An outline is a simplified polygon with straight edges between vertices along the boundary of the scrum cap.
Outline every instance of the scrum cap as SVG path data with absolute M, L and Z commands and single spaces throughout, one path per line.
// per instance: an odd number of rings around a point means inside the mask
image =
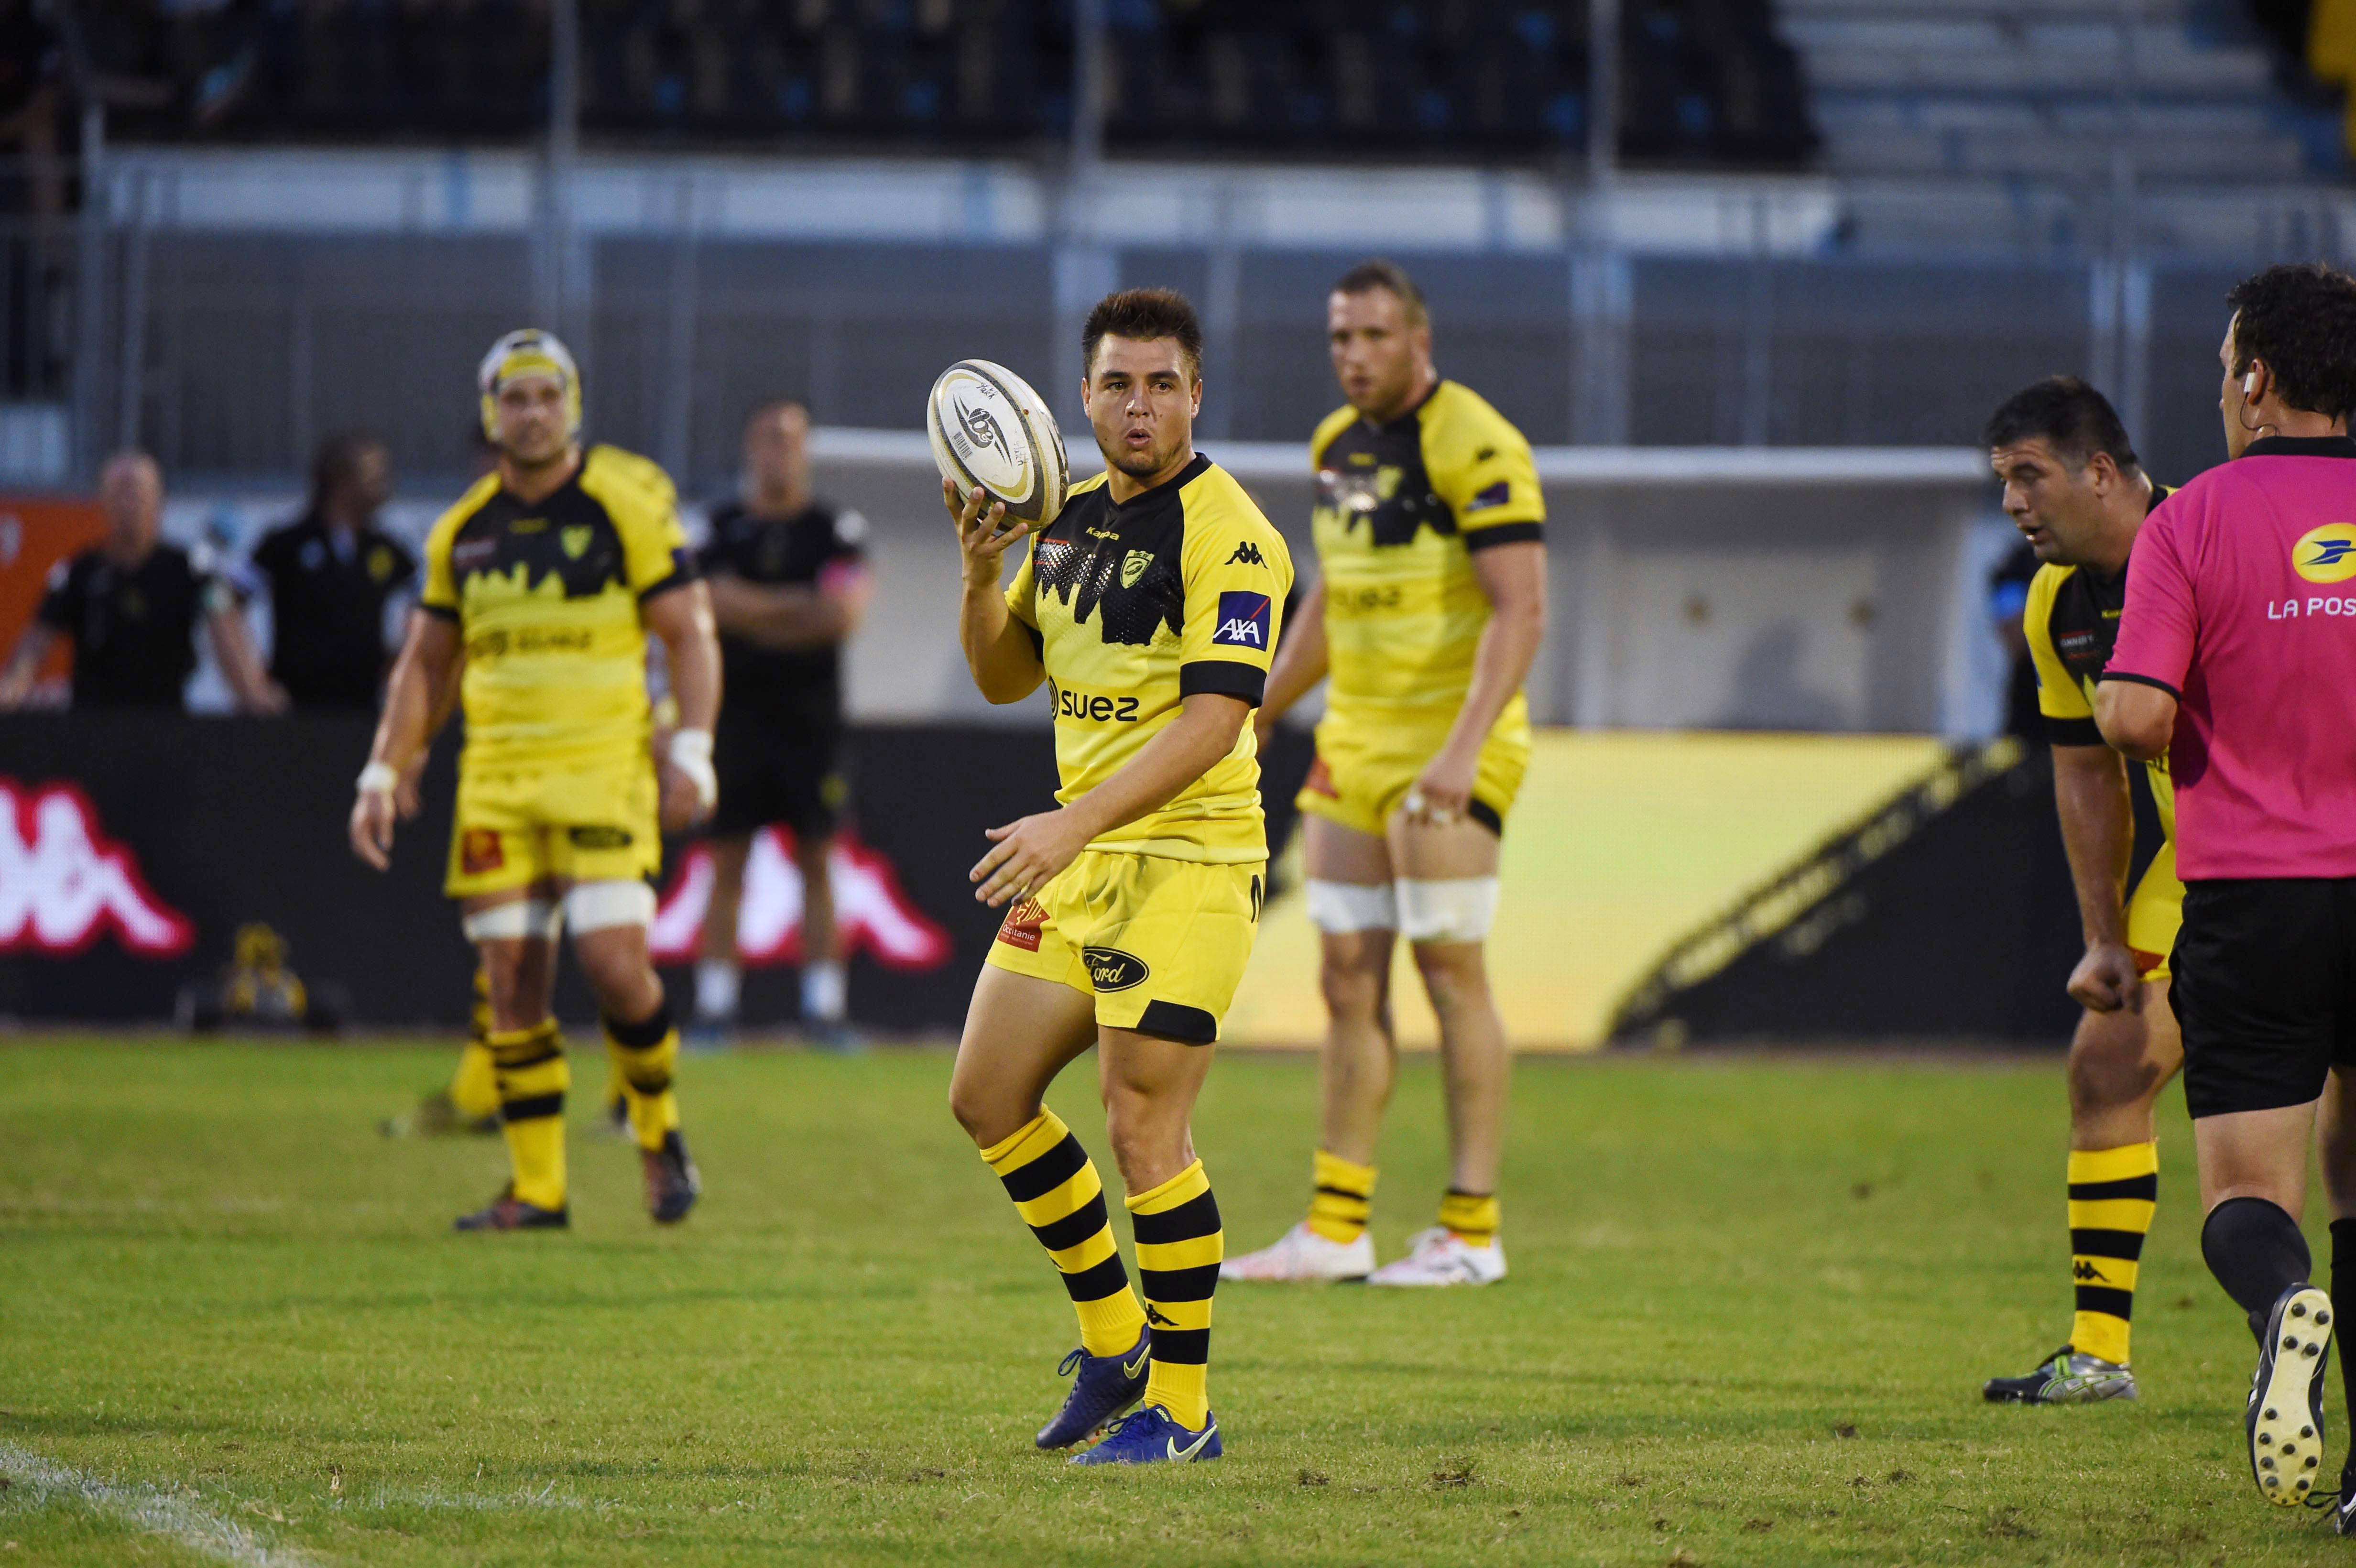
M 524 328 L 506 334 L 494 344 L 479 365 L 477 377 L 483 423 L 487 436 L 497 439 L 497 396 L 509 381 L 540 375 L 553 378 L 563 390 L 568 437 L 578 436 L 583 421 L 579 372 L 570 350 L 552 334 L 540 328 Z

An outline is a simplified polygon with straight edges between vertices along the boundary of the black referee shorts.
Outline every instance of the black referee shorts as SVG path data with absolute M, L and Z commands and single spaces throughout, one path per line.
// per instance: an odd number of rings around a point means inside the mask
M 845 730 L 838 712 L 796 706 L 723 703 L 715 731 L 714 763 L 720 798 L 705 832 L 715 837 L 743 837 L 774 824 L 785 824 L 802 841 L 835 834 L 850 793 Z
M 2181 1028 L 2185 1056 L 2183 1076 L 2192 1118 L 2302 1104 L 2319 1098 L 2333 1066 L 2356 1065 L 2356 879 L 2197 880 L 2186 882 L 2180 932 L 2173 953 L 2170 1002 Z

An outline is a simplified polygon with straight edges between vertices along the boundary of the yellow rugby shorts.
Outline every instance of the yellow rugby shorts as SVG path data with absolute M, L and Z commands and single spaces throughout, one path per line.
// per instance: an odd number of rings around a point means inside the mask
M 2144 979 L 2165 982 L 2170 978 L 2169 959 L 2180 924 L 2184 889 L 2177 872 L 2175 846 L 2172 839 L 2162 845 L 2130 896 L 2126 911 L 2126 942 Z
M 447 895 L 461 899 L 518 889 L 553 876 L 573 881 L 638 880 L 659 869 L 661 859 L 658 786 L 650 760 L 641 758 L 630 765 L 590 770 L 468 770 L 462 764 L 445 883 Z
M 1221 865 L 1135 853 L 1087 849 L 1044 888 L 1011 907 L 989 952 L 989 965 L 1064 985 L 1094 997 L 1097 1024 L 1202 1045 L 1213 1043 L 1248 962 L 1265 891 L 1265 862 Z
M 1330 713 L 1316 728 L 1316 758 L 1295 802 L 1300 809 L 1379 838 L 1415 782 L 1446 741 L 1448 727 L 1338 718 Z M 1500 837 L 1528 763 L 1531 748 L 1526 724 L 1510 724 L 1511 711 L 1491 732 L 1480 754 L 1469 815 Z

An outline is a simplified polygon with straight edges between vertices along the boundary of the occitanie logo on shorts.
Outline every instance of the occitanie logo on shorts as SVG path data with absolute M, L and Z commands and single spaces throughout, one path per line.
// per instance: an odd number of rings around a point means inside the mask
M 2305 581 L 2319 583 L 2336 583 L 2356 577 L 2356 522 L 2333 522 L 2318 527 L 2302 536 L 2293 547 L 2292 559 L 2295 569 Z

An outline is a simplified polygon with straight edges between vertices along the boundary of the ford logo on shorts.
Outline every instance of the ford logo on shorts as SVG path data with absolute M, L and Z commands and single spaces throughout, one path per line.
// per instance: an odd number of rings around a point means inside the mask
M 1131 988 L 1150 977 L 1150 968 L 1142 960 L 1119 950 L 1102 946 L 1087 946 L 1082 953 L 1095 989 L 1099 992 L 1116 992 Z

